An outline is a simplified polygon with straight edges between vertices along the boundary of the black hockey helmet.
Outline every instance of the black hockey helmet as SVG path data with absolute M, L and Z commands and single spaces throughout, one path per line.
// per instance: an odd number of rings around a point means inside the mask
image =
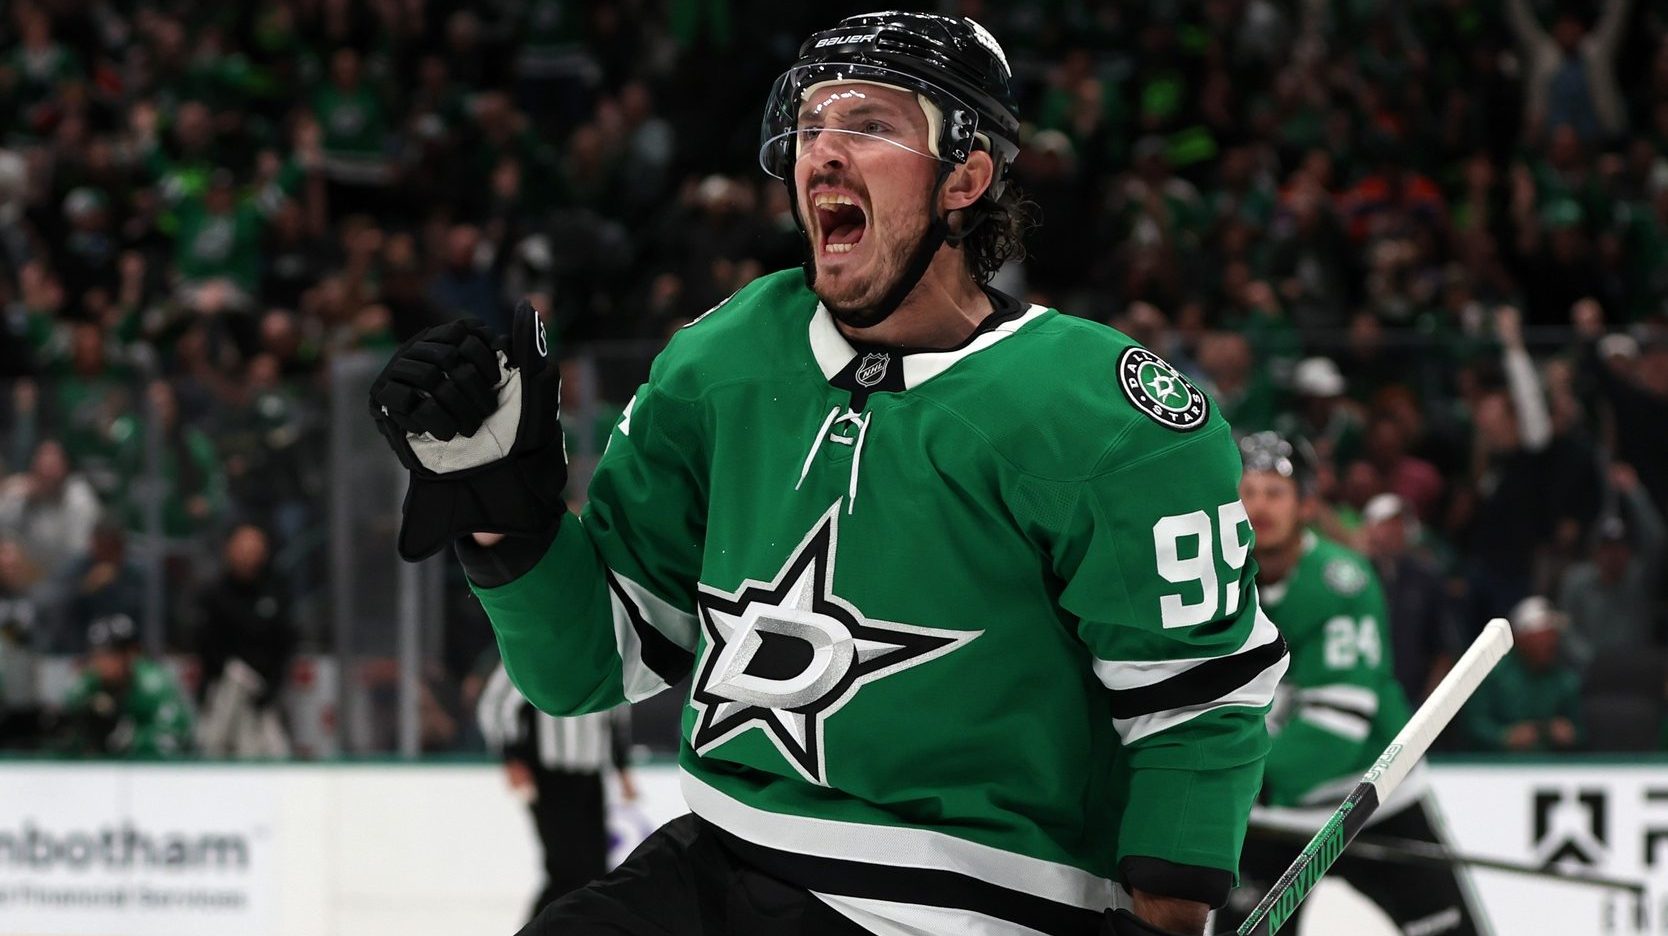
M 1316 456 L 1311 446 L 1303 439 L 1288 440 L 1275 431 L 1263 431 L 1246 435 L 1238 442 L 1245 473 L 1260 472 L 1274 473 L 1293 480 L 1303 496 L 1314 492 L 1317 471 Z
M 793 166 L 797 157 L 799 113 L 809 92 L 821 85 L 840 82 L 870 82 L 915 93 L 928 118 L 930 154 L 920 154 L 940 162 L 935 187 L 942 186 L 955 165 L 964 164 L 974 149 L 985 148 L 994 161 L 993 179 L 977 203 L 962 210 L 963 224 L 953 233 L 946 218 L 933 214 L 924 238 L 913 249 L 901 276 L 873 309 L 832 311 L 845 322 L 865 328 L 888 317 L 917 285 L 941 244 L 956 245 L 989 216 L 987 209 L 1001 198 L 1018 145 L 1019 120 L 1010 87 L 1011 70 L 997 41 L 972 19 L 923 13 L 892 11 L 846 17 L 831 29 L 815 33 L 801 45 L 797 61 L 777 79 L 768 98 L 761 128 L 760 162 L 763 169 L 793 189 Z M 808 286 L 815 282 L 815 262 L 807 258 L 804 267 Z M 790 197 L 796 224 L 805 233 L 795 194 Z
M 1019 118 L 1010 87 L 1011 72 L 1003 51 L 988 31 L 971 19 L 924 13 L 890 11 L 846 17 L 833 28 L 812 34 L 800 48 L 797 62 L 777 79 L 768 101 L 761 129 L 760 165 L 774 178 L 790 179 L 795 155 L 795 129 L 806 92 L 819 84 L 857 81 L 888 85 L 918 94 L 939 109 L 942 120 L 935 121 L 934 156 L 953 165 L 964 163 L 972 149 L 985 148 L 996 162 L 996 173 L 986 199 L 998 199 L 1018 146 Z

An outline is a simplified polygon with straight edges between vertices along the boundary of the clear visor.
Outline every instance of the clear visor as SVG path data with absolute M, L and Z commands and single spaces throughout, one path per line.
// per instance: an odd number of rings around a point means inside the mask
M 790 130 L 764 140 L 761 146 L 760 163 L 766 172 L 777 179 L 786 179 L 790 172 L 792 164 L 802 157 L 811 153 L 822 139 L 829 145 L 841 144 L 853 150 L 896 148 L 932 161 L 940 161 L 938 157 L 911 146 L 897 139 L 894 132 L 886 132 L 825 126 Z M 792 156 L 792 162 L 781 164 L 772 161 L 767 155 L 775 147 L 779 147 Z
M 769 97 L 761 127 L 760 164 L 766 173 L 781 180 L 790 176 L 794 163 L 819 145 L 838 145 L 850 148 L 896 148 L 933 161 L 950 161 L 939 155 L 945 105 L 970 115 L 974 111 L 947 91 L 916 76 L 882 66 L 854 63 L 826 63 L 793 67 L 778 78 Z M 914 95 L 928 121 L 927 150 L 905 141 L 913 135 L 896 120 L 861 107 L 866 89 L 878 85 Z

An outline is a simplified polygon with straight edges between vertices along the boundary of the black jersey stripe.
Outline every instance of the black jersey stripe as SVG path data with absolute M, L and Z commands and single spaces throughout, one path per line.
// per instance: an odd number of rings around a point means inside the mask
M 1284 638 L 1277 636 L 1272 640 L 1241 652 L 1205 661 L 1182 672 L 1153 684 L 1134 688 L 1110 690 L 1114 719 L 1130 719 L 1170 710 L 1206 705 L 1229 694 L 1250 682 L 1286 655 L 1287 647 Z
M 827 894 L 970 911 L 1024 926 L 1050 936 L 1096 936 L 1101 930 L 1103 911 L 1081 908 L 1001 886 L 951 870 L 902 867 L 803 854 L 754 844 L 702 820 L 708 830 L 740 861 L 804 890 Z
M 679 646 L 653 626 L 646 618 L 643 611 L 624 588 L 613 571 L 605 567 L 606 580 L 618 604 L 625 609 L 639 641 L 643 663 L 669 686 L 677 683 L 693 670 L 694 653 Z

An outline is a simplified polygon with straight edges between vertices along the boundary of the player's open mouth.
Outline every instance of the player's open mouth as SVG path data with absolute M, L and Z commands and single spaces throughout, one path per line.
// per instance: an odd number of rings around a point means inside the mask
M 851 252 L 863 238 L 867 223 L 866 213 L 853 197 L 843 193 L 826 191 L 813 194 L 812 201 L 817 220 L 817 227 L 822 235 L 821 253 L 838 254 Z

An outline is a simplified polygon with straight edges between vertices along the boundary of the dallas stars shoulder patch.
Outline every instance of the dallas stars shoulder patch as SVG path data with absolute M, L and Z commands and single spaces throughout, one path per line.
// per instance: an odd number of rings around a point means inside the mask
M 1138 346 L 1131 346 L 1120 355 L 1117 369 L 1120 389 L 1134 407 L 1156 423 L 1177 432 L 1190 432 L 1203 426 L 1208 419 L 1210 407 L 1208 398 L 1173 367 L 1152 351 Z
M 833 591 L 840 505 L 836 503 L 819 521 L 770 582 L 746 581 L 734 592 L 723 592 L 701 585 L 698 598 L 699 619 L 705 638 L 690 699 L 697 713 L 690 744 L 701 755 L 747 731 L 760 730 L 806 781 L 827 785 L 827 757 L 823 739 L 823 724 L 856 696 L 863 686 L 937 659 L 976 639 L 983 632 L 935 629 L 869 618 Z
M 1323 579 L 1334 592 L 1344 596 L 1352 596 L 1362 591 L 1368 584 L 1367 574 L 1354 563 L 1343 559 L 1333 559 L 1323 568 Z

